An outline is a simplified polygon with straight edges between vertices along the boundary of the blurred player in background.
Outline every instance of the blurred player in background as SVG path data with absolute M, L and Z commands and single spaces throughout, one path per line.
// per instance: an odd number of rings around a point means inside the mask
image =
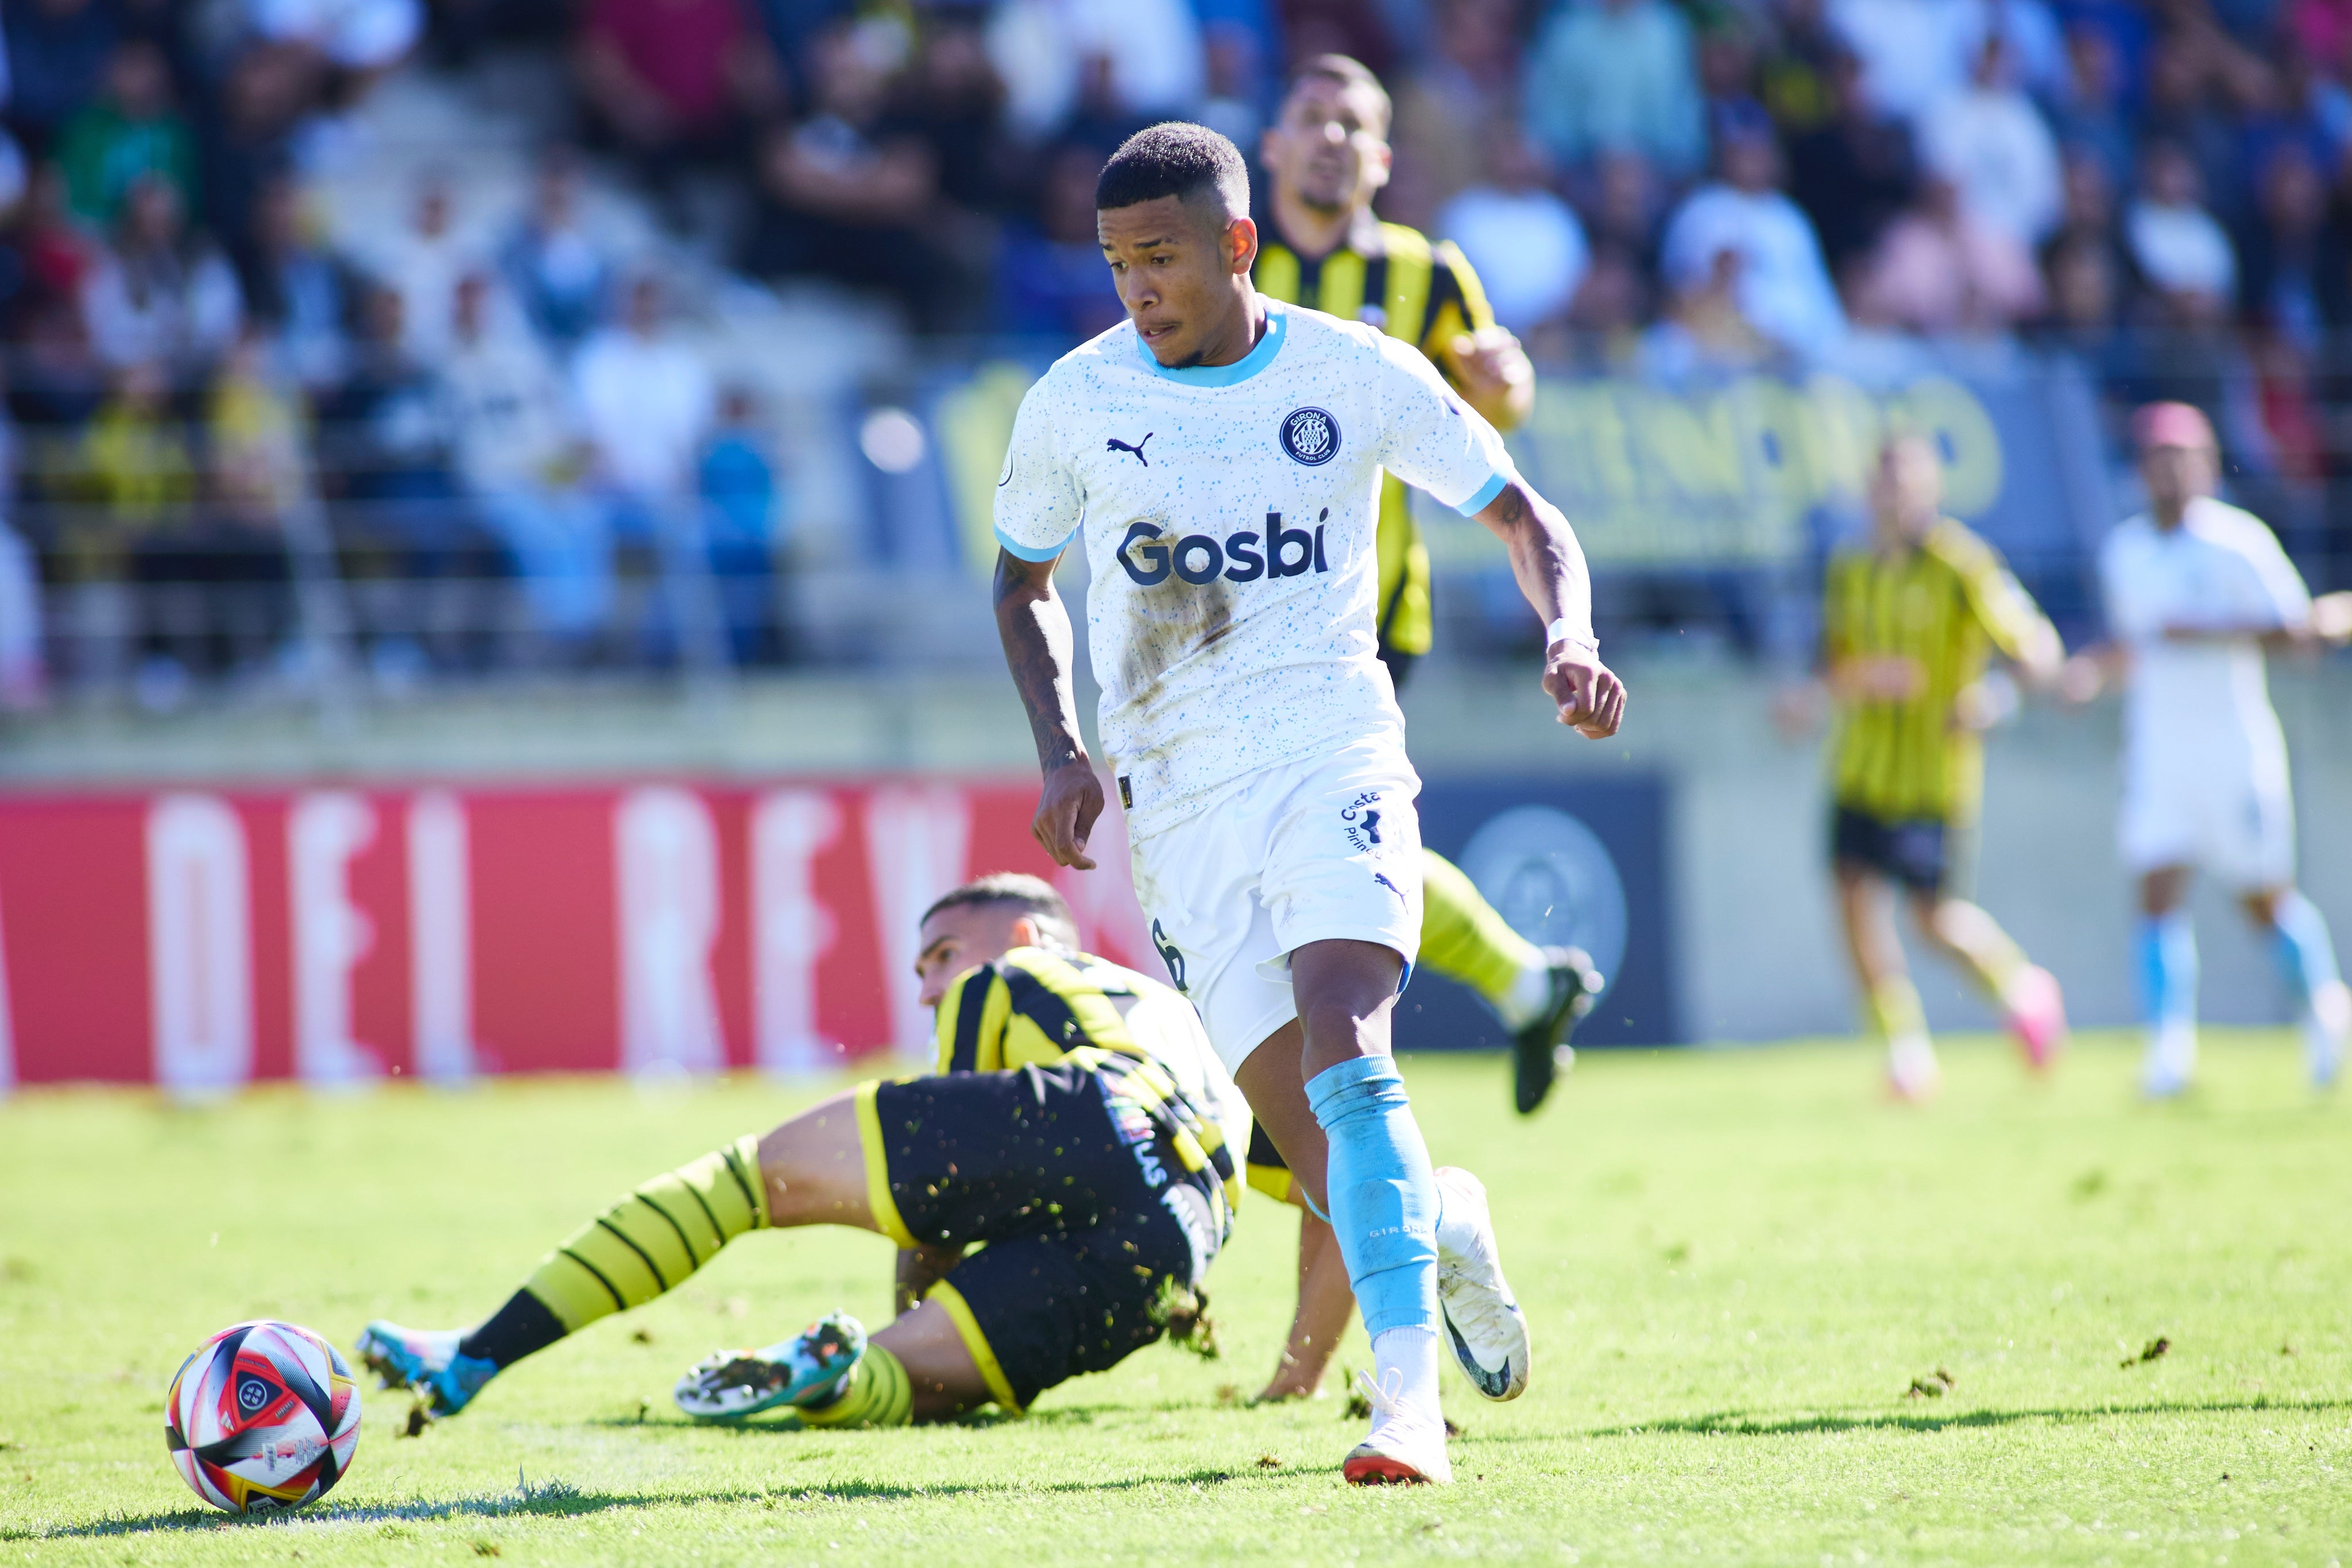
M 1532 366 L 1515 336 L 1496 324 L 1476 276 L 1457 246 L 1376 218 L 1371 204 L 1391 175 L 1391 98 L 1370 69 L 1345 56 L 1325 54 L 1303 64 L 1260 148 L 1272 189 L 1253 281 L 1260 295 L 1370 325 L 1423 350 L 1465 402 L 1499 431 L 1509 431 L 1527 417 L 1536 390 Z M 1421 964 L 1470 988 L 1486 1000 L 1514 1036 L 1514 1101 L 1521 1113 L 1533 1113 L 1549 1092 L 1574 1023 L 1591 1005 L 1602 981 L 1580 949 L 1538 946 L 1514 930 L 1458 867 L 1424 848 Z M 1379 653 L 1398 689 L 1433 640 L 1429 559 L 1404 482 L 1391 473 L 1381 479 L 1377 540 Z M 1262 1138 L 1252 1162 L 1267 1164 L 1271 1150 Z
M 688 1415 L 730 1419 L 788 1405 L 811 1427 L 888 1426 L 939 1419 L 992 1401 L 1012 1414 L 1069 1376 L 1106 1369 L 1170 1331 L 1189 1334 L 1200 1311 L 1199 1281 L 1228 1236 L 1241 1185 L 1234 1158 L 1248 1113 L 1189 1003 L 1165 985 L 1077 952 L 1076 925 L 1062 896 L 1038 878 L 998 873 L 947 894 L 922 918 L 918 964 L 923 1003 L 936 1009 L 937 1073 L 859 1086 L 761 1135 L 751 1134 L 643 1184 L 564 1239 L 499 1310 L 471 1331 L 423 1331 L 372 1322 L 357 1348 L 387 1386 L 410 1386 L 432 1416 L 457 1414 L 506 1367 L 613 1313 L 641 1306 L 681 1283 L 735 1238 L 755 1229 L 835 1223 L 878 1232 L 898 1242 L 897 1318 L 868 1339 L 857 1320 L 839 1312 L 766 1350 L 720 1352 L 687 1375 L 675 1396 Z
M 1934 442 L 1920 434 L 1898 434 L 1883 446 L 1870 484 L 1871 536 L 1834 553 L 1829 565 L 1823 611 L 1823 680 L 1833 706 L 1832 860 L 1842 924 L 1869 1021 L 1886 1049 L 1887 1083 L 1900 1098 L 1924 1101 L 1940 1088 L 1940 1070 L 1895 927 L 1893 890 L 1903 890 L 1923 939 L 1969 975 L 1999 1010 L 2034 1066 L 2045 1066 L 2066 1035 L 2062 997 L 2055 978 L 2032 963 L 1989 914 L 1964 897 L 1967 838 L 1975 826 L 1983 780 L 1980 735 L 2008 706 L 1986 678 L 1989 654 L 1998 649 L 2036 684 L 2052 683 L 2062 668 L 2062 642 L 1991 547 L 1942 511 L 1942 461 Z
M 2269 528 L 2259 519 L 2214 497 L 2220 465 L 2211 425 L 2195 407 L 2170 402 L 2144 407 L 2134 421 L 2149 509 L 2119 526 L 2104 545 L 2099 565 L 2113 643 L 2069 663 L 2068 695 L 2086 699 L 2109 677 L 2128 679 L 2120 853 L 2137 879 L 2142 917 L 2136 943 L 2149 1036 L 2141 1082 L 2149 1096 L 2175 1096 L 2190 1084 L 2196 1061 L 2197 948 L 2186 895 L 2191 872 L 2201 867 L 2226 883 L 2269 941 L 2300 1009 L 2311 1081 L 2323 1087 L 2336 1081 L 2352 1027 L 2352 1007 L 2324 916 L 2294 885 L 2294 839 L 2288 763 L 2282 730 L 2268 696 L 2263 650 L 2340 644 L 2352 638 L 2352 592 L 2313 599 Z

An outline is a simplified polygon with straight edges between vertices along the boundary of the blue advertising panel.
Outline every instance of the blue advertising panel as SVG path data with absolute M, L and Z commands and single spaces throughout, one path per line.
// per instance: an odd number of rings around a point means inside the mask
M 1656 775 L 1599 779 L 1544 777 L 1427 780 L 1420 801 L 1423 842 L 1461 867 L 1515 928 L 1538 943 L 1583 946 L 1610 982 L 1598 1005 L 1576 1033 L 1579 1047 L 1676 1043 L 1681 1038 L 1673 1006 L 1670 895 L 1665 852 L 1666 786 Z M 1407 1050 L 1496 1048 L 1509 1040 L 1492 1011 L 1472 992 L 1423 964 L 1399 1004 L 1395 1040 Z

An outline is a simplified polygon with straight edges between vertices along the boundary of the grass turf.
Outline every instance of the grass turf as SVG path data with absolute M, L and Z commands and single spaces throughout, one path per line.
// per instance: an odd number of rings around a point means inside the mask
M 1045 1396 L 1031 1418 L 861 1434 L 694 1428 L 667 1402 L 676 1374 L 717 1343 L 763 1343 L 838 1303 L 878 1321 L 887 1313 L 887 1243 L 830 1230 L 750 1238 L 648 1311 L 598 1325 L 508 1375 L 464 1416 L 402 1439 L 403 1398 L 371 1391 L 354 1471 L 320 1505 L 270 1523 L 234 1521 L 198 1507 L 165 1462 L 159 1406 L 172 1370 L 209 1332 L 243 1316 L 284 1316 L 347 1343 L 372 1315 L 425 1324 L 467 1322 L 501 1300 L 546 1247 L 635 1180 L 804 1104 L 813 1093 L 751 1081 L 659 1092 L 585 1081 L 321 1099 L 278 1090 L 195 1110 L 127 1092 L 29 1092 L 0 1108 L 0 1562 L 541 1561 L 1050 1563 L 1069 1560 L 1500 1558 L 1575 1562 L 2326 1563 L 2352 1555 L 2352 1155 L 2343 1107 L 2312 1101 L 2284 1033 L 2213 1034 L 2197 1096 L 2177 1106 L 2135 1104 L 2127 1041 L 2092 1039 L 2043 1086 L 1988 1041 L 1951 1049 L 1945 1101 L 1923 1112 L 1880 1103 L 1867 1058 L 1850 1046 L 1587 1058 L 1544 1116 L 1510 1118 L 1497 1061 L 1419 1058 L 1406 1068 L 1434 1153 L 1483 1174 L 1538 1343 L 1535 1385 L 1516 1405 L 1485 1406 L 1448 1374 L 1460 1483 L 1449 1490 L 1350 1490 L 1335 1466 L 1360 1429 L 1338 1401 L 1249 1408 L 1286 1322 L 1291 1218 L 1255 1200 L 1210 1282 L 1225 1354 L 1213 1363 L 1163 1346 Z

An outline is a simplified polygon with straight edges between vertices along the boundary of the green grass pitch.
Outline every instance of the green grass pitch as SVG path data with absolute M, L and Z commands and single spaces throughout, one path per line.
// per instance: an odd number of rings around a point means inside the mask
M 244 1316 L 288 1317 L 347 1345 L 369 1316 L 453 1324 L 494 1306 L 556 1239 L 635 1181 L 804 1104 L 814 1093 L 752 1081 L 661 1091 L 586 1080 L 324 1099 L 278 1090 L 194 1110 L 125 1092 L 32 1092 L 0 1106 L 0 1563 L 996 1563 L 1501 1559 L 1592 1563 L 2329 1563 L 2352 1553 L 2352 1110 L 2312 1098 L 2284 1032 L 2213 1033 L 2197 1097 L 2163 1108 L 2135 1103 L 2129 1041 L 2091 1038 L 2044 1086 L 1989 1040 L 1951 1047 L 1946 1099 L 1923 1112 L 1880 1103 L 1869 1059 L 1854 1046 L 1587 1057 L 1544 1116 L 1511 1118 L 1498 1061 L 1418 1058 L 1406 1070 L 1435 1155 L 1482 1173 L 1537 1340 L 1534 1386 L 1515 1405 L 1486 1406 L 1447 1374 L 1460 1483 L 1449 1490 L 1349 1490 L 1335 1468 L 1360 1430 L 1338 1400 L 1252 1409 L 1286 1318 L 1291 1218 L 1255 1201 L 1210 1281 L 1223 1359 L 1159 1346 L 1045 1396 L 1033 1416 L 878 1434 L 693 1428 L 667 1394 L 680 1369 L 719 1343 L 764 1343 L 838 1303 L 878 1322 L 887 1311 L 887 1244 L 846 1232 L 752 1236 L 651 1310 L 604 1323 L 506 1375 L 466 1415 L 404 1439 L 404 1400 L 371 1390 L 354 1471 L 321 1505 L 276 1522 L 235 1521 L 201 1508 L 166 1464 L 159 1407 L 171 1372 L 208 1333 Z

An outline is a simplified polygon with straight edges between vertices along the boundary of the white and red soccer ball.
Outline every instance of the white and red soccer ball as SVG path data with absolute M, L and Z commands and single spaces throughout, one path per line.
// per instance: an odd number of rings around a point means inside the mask
M 360 1433 L 361 1409 L 356 1384 L 340 1354 L 317 1333 L 289 1322 L 259 1320 L 236 1324 L 214 1336 L 182 1365 L 167 1394 L 166 1440 L 173 1466 L 196 1494 L 216 1508 L 237 1513 L 300 1507 L 328 1492 L 350 1468 Z

